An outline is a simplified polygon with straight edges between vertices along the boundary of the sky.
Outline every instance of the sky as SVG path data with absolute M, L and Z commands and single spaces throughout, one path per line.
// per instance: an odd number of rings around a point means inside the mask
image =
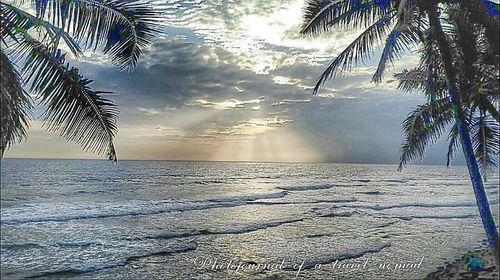
M 317 95 L 312 95 L 312 88 L 327 64 L 357 36 L 359 32 L 336 30 L 318 37 L 304 37 L 299 34 L 303 14 L 304 0 L 167 0 L 164 31 L 150 48 L 145 49 L 137 68 L 132 73 L 120 72 L 100 53 L 89 53 L 75 64 L 87 78 L 94 79 L 93 89 L 115 92 L 105 97 L 114 101 L 120 107 L 119 127 L 115 142 L 119 159 L 170 160 L 262 161 L 279 162 L 327 162 L 397 164 L 403 136 L 400 125 L 411 109 L 426 101 L 420 93 L 407 94 L 398 90 L 392 74 L 417 65 L 419 57 L 410 51 L 397 62 L 380 85 L 370 83 L 381 50 L 375 51 L 372 58 L 344 76 L 326 84 Z M 36 120 L 31 123 L 28 140 L 11 148 L 5 157 L 52 158 L 104 158 L 101 156 L 84 152 L 76 144 L 68 143 L 57 134 L 46 132 L 41 121 Z M 446 137 L 428 152 L 423 164 L 446 164 Z M 43 111 L 39 109 L 35 115 L 40 115 Z

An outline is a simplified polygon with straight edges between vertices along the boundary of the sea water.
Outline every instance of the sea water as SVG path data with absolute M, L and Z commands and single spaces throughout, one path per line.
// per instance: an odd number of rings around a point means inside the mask
M 409 279 L 420 279 L 437 267 L 455 259 L 468 250 L 482 247 L 485 238 L 466 167 L 410 166 L 398 173 L 393 165 L 369 165 L 154 161 L 120 161 L 116 164 L 99 160 L 60 160 L 2 159 L 1 175 L 1 279 L 15 279 L 29 277 L 96 279 Z M 489 176 L 485 185 L 492 208 L 498 222 L 499 180 L 498 173 Z

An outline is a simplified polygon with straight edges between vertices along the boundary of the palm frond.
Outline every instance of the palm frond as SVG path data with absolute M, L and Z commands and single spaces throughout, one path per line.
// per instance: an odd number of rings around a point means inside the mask
M 471 130 L 471 135 L 475 156 L 483 175 L 488 174 L 498 163 L 500 140 L 500 134 L 499 123 L 492 119 L 485 117 L 484 113 L 481 112 L 480 116 L 476 118 Z
M 0 93 L 1 115 L 0 148 L 0 157 L 3 157 L 5 150 L 9 148 L 10 146 L 23 140 L 27 135 L 28 121 L 29 121 L 32 108 L 31 100 L 29 96 L 22 86 L 20 77 L 10 60 L 3 50 L 0 50 L 1 67 L 0 68 Z
M 131 0 L 127 1 L 119 0 L 49 0 L 41 1 L 31 0 L 36 9 L 38 17 L 45 19 L 71 34 L 75 40 L 87 48 L 101 48 L 103 52 L 111 57 L 113 63 L 121 69 L 128 69 L 129 71 L 135 67 L 144 48 L 150 45 L 161 29 L 160 22 L 162 15 L 161 9 L 153 7 L 150 1 L 138 0 Z
M 453 121 L 453 116 L 451 108 L 451 101 L 447 98 L 443 98 L 432 103 L 428 103 L 420 106 L 412 112 L 408 116 L 403 123 L 403 130 L 405 135 L 405 139 L 401 149 L 401 153 L 399 167 L 398 169 L 401 170 L 405 164 L 412 160 L 418 159 L 422 158 L 428 145 L 435 143 L 442 134 L 446 126 Z
M 342 0 L 335 0 L 331 1 L 317 0 L 309 0 L 306 4 L 304 11 L 304 24 L 301 30 L 301 34 L 306 35 L 316 35 L 320 33 L 328 31 L 332 26 L 338 26 L 344 29 L 355 29 L 361 27 L 367 27 L 386 15 L 392 8 L 392 1 Z
M 457 122 L 455 121 L 450 130 L 448 135 L 448 139 L 449 143 L 447 157 L 447 164 L 448 168 L 451 165 L 451 161 L 457 152 L 459 148 L 461 140 L 458 130 Z M 466 106 L 469 108 L 464 108 L 464 126 L 467 130 L 471 131 L 471 126 L 473 123 L 474 116 L 477 108 L 472 106 Z
M 427 83 L 426 85 L 427 74 L 425 70 L 418 67 L 411 70 L 405 69 L 399 73 L 394 74 L 394 78 L 399 81 L 398 89 L 408 93 L 419 90 L 425 90 Z
M 422 91 L 429 97 L 429 101 L 440 99 L 446 97 L 446 81 L 442 78 L 438 76 L 434 76 L 433 74 L 428 68 L 433 66 L 421 65 L 417 67 L 409 70 L 405 69 L 398 73 L 394 74 L 394 78 L 399 82 L 398 89 L 408 93 L 416 91 Z
M 402 53 L 413 45 L 419 42 L 421 34 L 420 28 L 423 23 L 425 23 L 418 11 L 414 6 L 415 4 L 411 1 L 405 0 L 401 0 L 397 8 L 397 23 L 391 32 L 388 36 L 376 71 L 371 80 L 377 83 L 382 81 L 383 75 L 385 71 L 387 62 L 393 63 L 394 58 L 399 58 Z M 414 23 L 417 23 L 415 28 Z
M 492 118 L 498 122 L 500 122 L 500 115 L 492 100 L 490 100 L 489 96 L 485 95 L 482 91 L 482 89 L 476 91 L 469 94 L 469 99 L 468 101 L 472 104 L 470 105 L 478 108 L 483 112 L 487 112 Z
M 424 80 L 425 84 L 424 92 L 430 101 L 446 97 L 448 96 L 445 71 L 441 59 L 441 55 L 435 39 L 430 31 L 425 31 L 422 36 L 421 47 L 418 51 L 420 54 L 420 68 L 425 70 L 426 76 Z
M 459 146 L 459 137 L 457 127 L 455 123 L 450 130 L 448 138 L 449 143 L 448 147 L 447 158 L 446 166 L 449 167 L 451 166 L 451 162 L 456 153 Z
M 302 34 L 310 34 L 314 35 L 327 30 L 328 24 L 331 21 L 344 11 L 346 10 L 351 0 L 336 0 L 332 1 L 314 0 L 308 0 L 304 9 L 304 24 L 300 32 Z
M 340 72 L 347 70 L 351 70 L 353 65 L 370 57 L 370 55 L 373 51 L 375 45 L 382 43 L 385 36 L 389 31 L 390 25 L 394 20 L 395 12 L 391 12 L 385 17 L 375 22 L 364 31 L 348 46 L 334 59 L 321 75 L 314 89 L 313 93 L 316 94 L 321 86 L 328 80 L 334 78 L 338 73 L 340 67 Z
M 116 154 L 113 141 L 116 130 L 116 121 L 118 113 L 117 106 L 110 101 L 102 97 L 106 92 L 94 91 L 90 88 L 91 80 L 85 79 L 80 75 L 77 69 L 65 64 L 64 56 L 56 56 L 45 46 L 32 37 L 28 33 L 24 33 L 23 40 L 19 45 L 17 51 L 25 55 L 21 58 L 24 63 L 21 71 L 26 82 L 29 86 L 31 92 L 38 94 L 41 104 L 48 106 L 44 116 L 48 130 L 53 131 L 58 130 L 63 138 L 78 143 L 85 150 L 100 154 L 105 153 L 110 160 L 116 161 Z
M 74 56 L 78 57 L 82 55 L 82 50 L 75 40 L 64 30 L 48 22 L 31 15 L 12 5 L 0 3 L 0 17 L 2 20 L 2 40 L 5 45 L 9 45 L 8 40 L 14 41 L 14 42 L 18 40 L 16 36 L 23 36 L 19 33 L 26 33 L 31 29 L 41 29 L 47 35 L 48 39 L 47 45 L 51 46 L 52 51 L 57 50 L 59 45 L 59 38 L 62 38 Z
M 496 57 L 497 62 L 500 49 L 500 21 L 498 17 L 493 15 L 498 15 L 499 8 L 499 4 L 495 3 L 492 1 L 485 0 L 483 1 L 459 1 L 460 7 L 468 12 L 469 18 L 474 22 L 485 28 L 487 41 L 490 46 L 490 51 L 493 57 Z
M 411 25 L 403 25 L 397 24 L 388 36 L 376 71 L 371 80 L 377 83 L 381 82 L 386 68 L 387 62 L 393 63 L 395 58 L 400 58 L 401 54 L 406 51 L 410 49 L 410 47 L 417 44 L 420 40 L 417 34 L 418 30 Z
M 452 21 L 453 26 L 455 27 L 454 32 L 450 34 L 452 39 L 456 42 L 457 50 L 461 52 L 461 60 L 463 60 L 463 66 L 461 70 L 467 72 L 473 73 L 475 69 L 475 65 L 474 64 L 477 60 L 479 55 L 477 47 L 477 42 L 478 36 L 482 31 L 471 21 L 466 12 L 459 9 L 454 10 L 456 11 L 451 12 L 449 17 Z M 469 77 L 471 81 L 473 77 Z

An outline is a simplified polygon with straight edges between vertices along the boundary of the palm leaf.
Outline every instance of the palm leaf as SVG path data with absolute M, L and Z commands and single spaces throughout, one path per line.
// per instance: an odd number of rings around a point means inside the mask
M 309 0 L 306 4 L 304 11 L 304 25 L 299 33 L 304 34 L 315 34 L 326 31 L 328 26 L 328 22 L 330 22 L 340 14 L 347 9 L 351 1 L 349 0 L 321 1 L 323 0 Z
M 491 46 L 490 51 L 494 57 L 498 58 L 500 46 L 500 21 L 498 16 L 491 16 L 497 14 L 498 15 L 500 5 L 491 1 L 485 0 L 481 1 L 459 1 L 460 8 L 468 12 L 468 17 L 474 22 L 485 28 L 486 32 L 486 36 L 489 44 Z
M 405 24 L 398 22 L 388 36 L 380 59 L 375 73 L 372 78 L 372 81 L 377 82 L 381 82 L 386 68 L 387 62 L 393 63 L 395 58 L 400 58 L 402 53 L 409 50 L 411 46 L 415 45 L 420 42 L 420 37 L 419 30 L 412 24 Z
M 316 35 L 320 33 L 328 31 L 332 26 L 339 26 L 345 29 L 355 29 L 361 27 L 367 27 L 386 15 L 392 8 L 391 1 L 377 1 L 355 0 L 335 0 L 331 1 L 311 0 L 306 3 L 304 11 L 304 24 L 301 30 L 301 34 L 306 35 Z M 377 2 L 384 2 L 388 4 L 386 6 Z
M 499 123 L 492 119 L 485 117 L 484 113 L 481 113 L 474 123 L 471 130 L 471 135 L 475 156 L 483 175 L 493 170 L 493 168 L 497 166 L 498 162 L 499 150 L 500 136 Z
M 340 67 L 340 72 L 347 70 L 351 70 L 353 63 L 357 63 L 366 59 L 369 58 L 375 46 L 382 43 L 385 36 L 388 32 L 391 24 L 394 20 L 395 12 L 393 11 L 383 18 L 375 22 L 364 31 L 348 46 L 335 58 L 325 70 L 320 77 L 314 89 L 313 93 L 316 94 L 321 86 L 328 80 L 334 78 L 338 73 Z
M 85 79 L 79 74 L 77 69 L 71 67 L 65 61 L 64 56 L 58 57 L 54 56 L 47 47 L 25 33 L 17 51 L 26 54 L 21 58 L 24 62 L 22 69 L 23 76 L 31 92 L 38 94 L 41 104 L 47 106 L 44 116 L 49 132 L 58 130 L 65 139 L 78 143 L 85 150 L 100 154 L 105 153 L 110 160 L 116 161 L 116 154 L 113 141 L 116 130 L 116 121 L 118 113 L 117 106 L 110 101 L 102 97 L 107 92 L 94 91 L 90 88 L 91 80 Z
M 446 163 L 447 167 L 451 167 L 451 162 L 456 153 L 459 146 L 459 137 L 457 127 L 455 123 L 450 130 L 448 138 L 449 142 L 447 156 L 447 161 Z
M 42 19 L 46 19 L 54 25 L 59 27 L 68 32 L 79 42 L 87 48 L 101 48 L 103 52 L 111 57 L 113 63 L 121 69 L 131 70 L 136 66 L 143 49 L 150 45 L 153 40 L 160 32 L 160 20 L 162 11 L 160 8 L 151 6 L 150 1 L 136 0 L 123 1 L 119 0 L 47 0 L 42 1 L 31 0 L 36 9 L 38 16 Z
M 18 40 L 16 36 L 24 36 L 19 33 L 24 33 L 32 29 L 39 29 L 43 30 L 49 39 L 48 45 L 51 45 L 52 50 L 57 50 L 59 43 L 59 38 L 63 39 L 67 46 L 75 57 L 78 57 L 82 55 L 82 50 L 75 40 L 64 30 L 48 22 L 31 15 L 12 5 L 0 3 L 0 16 L 2 20 L 2 29 L 2 40 L 5 45 L 9 45 L 8 40 L 16 41 Z
M 418 90 L 424 90 L 427 86 L 426 81 L 427 75 L 426 70 L 420 68 L 422 67 L 418 67 L 410 70 L 404 69 L 402 72 L 394 74 L 394 78 L 399 81 L 398 89 L 409 93 Z
M 470 96 L 468 101 L 472 104 L 470 105 L 478 108 L 483 112 L 487 112 L 492 118 L 498 122 L 500 122 L 500 115 L 497 109 L 493 103 L 492 100 L 490 100 L 489 96 L 483 93 L 482 90 L 478 90 L 468 95 Z
M 405 139 L 401 149 L 401 154 L 399 166 L 399 171 L 409 161 L 422 158 L 428 145 L 436 142 L 441 135 L 448 124 L 453 121 L 453 116 L 451 108 L 451 101 L 447 98 L 437 100 L 433 103 L 422 105 L 409 114 L 403 123 L 403 130 L 405 135 Z
M 4 152 L 12 145 L 21 141 L 27 137 L 27 131 L 30 112 L 32 108 L 31 101 L 29 96 L 22 86 L 19 74 L 7 56 L 2 49 L 0 52 L 1 65 L 0 70 L 0 91 L 1 117 L 0 156 L 3 157 Z
M 402 72 L 394 74 L 394 78 L 399 82 L 398 89 L 408 93 L 416 91 L 422 91 L 428 96 L 430 101 L 446 97 L 446 81 L 440 77 L 434 76 L 432 72 L 427 69 L 428 67 L 424 65 L 420 65 L 420 66 L 409 70 L 405 68 Z

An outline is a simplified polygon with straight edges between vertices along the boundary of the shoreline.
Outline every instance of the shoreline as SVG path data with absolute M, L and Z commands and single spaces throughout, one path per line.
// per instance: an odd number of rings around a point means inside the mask
M 480 279 L 489 280 L 500 279 L 499 268 L 494 264 L 493 254 L 490 247 L 486 246 L 485 248 L 473 251 L 469 251 L 455 261 L 449 263 L 443 267 L 439 267 L 436 271 L 430 273 L 423 279 L 428 280 L 461 279 Z M 471 257 L 475 257 L 484 262 L 484 267 L 480 271 L 474 272 L 466 268 L 467 261 L 465 261 Z

